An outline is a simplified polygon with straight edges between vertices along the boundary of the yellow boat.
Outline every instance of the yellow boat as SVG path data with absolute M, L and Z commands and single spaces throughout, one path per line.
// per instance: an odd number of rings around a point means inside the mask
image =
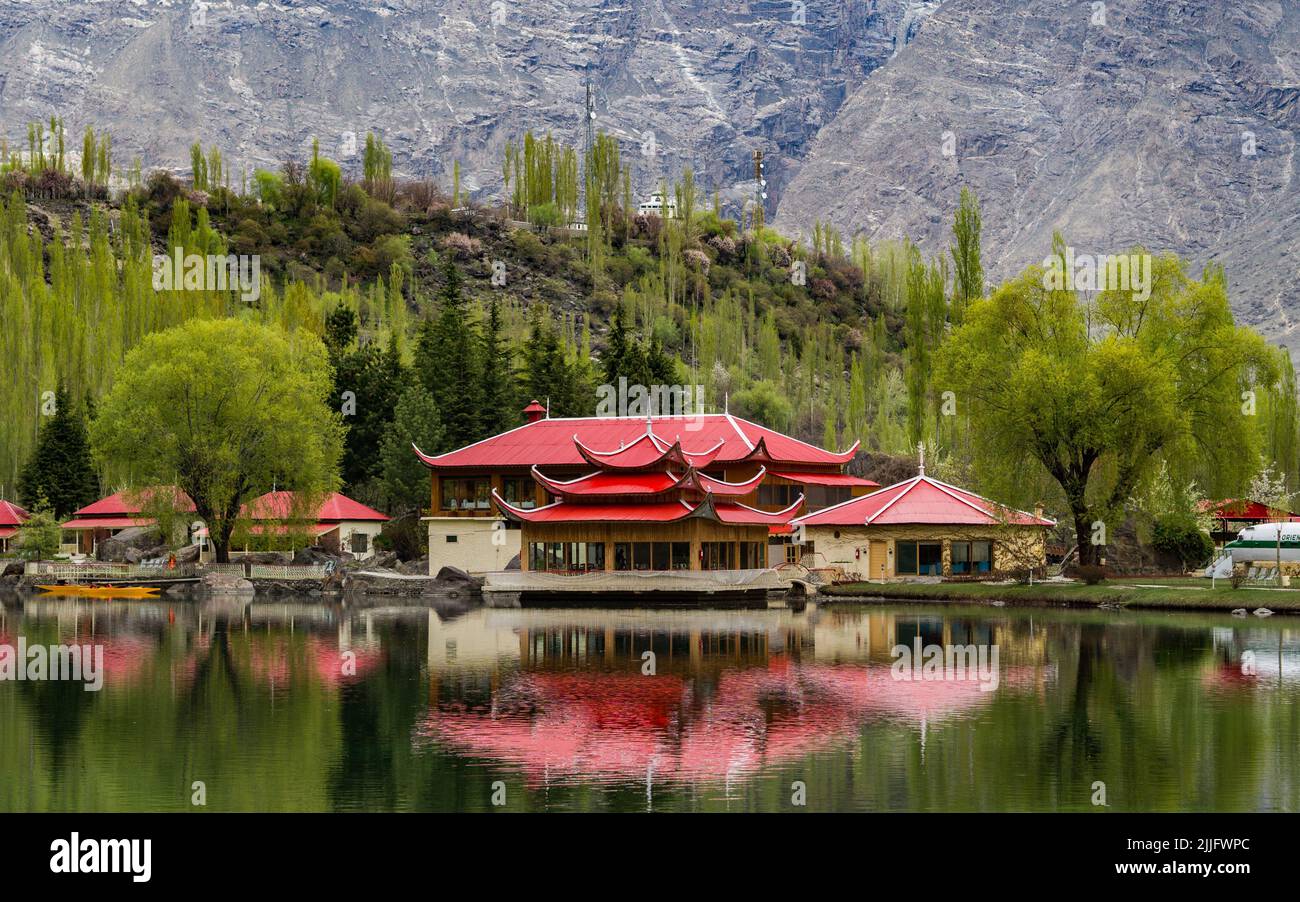
M 95 598 L 134 598 L 149 599 L 156 598 L 160 587 L 130 586 L 68 585 L 41 585 L 37 587 L 49 594 L 55 594 Z

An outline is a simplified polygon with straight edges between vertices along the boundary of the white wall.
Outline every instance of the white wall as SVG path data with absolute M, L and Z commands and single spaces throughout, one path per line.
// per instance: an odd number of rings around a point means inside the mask
M 429 549 L 429 575 L 435 575 L 444 566 L 453 566 L 475 575 L 505 570 L 510 560 L 520 553 L 521 531 L 517 529 L 505 529 L 505 520 L 486 517 L 432 517 L 423 519 L 428 523 Z M 456 541 L 448 541 L 448 537 L 454 537 Z

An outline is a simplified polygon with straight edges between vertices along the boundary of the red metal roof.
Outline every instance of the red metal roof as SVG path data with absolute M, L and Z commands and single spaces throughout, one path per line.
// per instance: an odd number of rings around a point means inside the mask
M 517 520 L 531 523 L 582 522 L 672 522 L 698 516 L 736 525 L 784 525 L 803 504 L 802 496 L 788 508 L 777 512 L 767 512 L 732 502 L 715 502 L 711 494 L 696 504 L 684 501 L 615 504 L 611 503 L 568 503 L 560 501 L 539 508 L 527 509 L 516 507 L 504 501 L 494 488 L 492 495 L 494 500 L 505 515 Z
M 17 505 L 5 500 L 0 499 L 0 527 L 17 527 L 27 520 L 30 516 L 27 511 Z
M 8 539 L 16 536 L 19 531 L 17 527 L 0 527 L 0 539 Z
M 360 521 L 388 521 L 388 516 L 335 491 L 326 497 L 314 518 L 319 522 Z M 293 510 L 295 493 L 290 491 L 277 491 L 264 494 L 243 506 L 241 514 L 255 520 L 282 520 L 304 515 Z
M 61 528 L 71 530 L 102 529 L 123 529 L 132 527 L 154 525 L 156 521 L 150 518 L 101 516 L 99 517 L 75 518 L 61 524 Z
M 898 524 L 997 525 L 1003 524 L 1049 526 L 1056 525 L 1053 521 L 1002 506 L 990 500 L 926 476 L 917 476 L 867 495 L 810 514 L 794 521 L 797 526 L 832 525 L 852 526 Z
M 517 508 L 504 501 L 494 490 L 493 497 L 499 507 L 506 515 L 518 520 L 534 523 L 581 522 L 672 522 L 693 516 L 695 508 L 682 501 L 618 504 L 566 503 L 562 501 L 534 509 Z
M 646 432 L 629 444 L 614 450 L 600 451 L 587 447 L 576 433 L 572 439 L 579 453 L 588 463 L 603 469 L 647 469 L 670 464 L 682 466 L 705 467 L 716 458 L 726 443 L 720 440 L 711 447 L 697 453 L 684 450 L 679 439 L 670 443 L 659 439 L 648 425 Z
M 143 505 L 154 492 L 163 491 L 170 491 L 174 493 L 181 509 L 190 512 L 195 510 L 193 503 L 186 494 L 174 487 L 162 486 L 136 490 L 123 490 L 112 494 L 74 512 L 73 517 L 78 518 L 109 517 L 120 517 L 139 513 Z
M 1300 517 L 1288 511 L 1270 507 L 1260 502 L 1246 499 L 1226 499 L 1221 501 L 1204 500 L 1198 503 L 1198 507 L 1201 511 L 1210 513 L 1217 518 L 1231 520 L 1268 521 L 1284 519 L 1292 522 L 1300 521 Z
M 710 493 L 722 496 L 741 496 L 752 493 L 765 476 L 765 470 L 761 467 L 754 476 L 743 482 L 728 482 L 688 468 L 679 477 L 668 470 L 653 472 L 598 471 L 572 480 L 557 480 L 549 478 L 533 467 L 531 472 L 535 480 L 552 494 L 569 499 L 589 497 L 660 495 L 675 490 L 699 493 Z
M 260 523 L 249 526 L 247 532 L 252 535 L 263 535 L 267 534 L 286 535 L 290 534 L 293 530 L 292 526 L 281 524 L 272 524 Z M 339 529 L 340 523 L 315 523 L 309 529 L 313 536 L 321 536 L 338 529 Z
M 568 480 L 556 480 L 548 478 L 534 467 L 532 473 L 534 479 L 550 493 L 562 497 L 595 496 L 646 495 L 662 494 L 674 488 L 679 480 L 667 472 L 606 472 L 598 471 L 576 479 Z
M 587 449 L 613 449 L 624 448 L 646 435 L 646 417 L 588 418 L 544 418 L 442 455 L 427 455 L 415 449 L 421 460 L 432 468 L 494 469 L 503 467 L 558 466 L 582 466 L 585 461 L 574 441 L 575 435 Z M 839 467 L 851 460 L 858 445 L 839 453 L 825 450 L 729 414 L 704 414 L 689 416 L 661 416 L 650 419 L 655 436 L 662 441 L 680 442 L 684 454 L 701 456 L 723 441 L 714 461 L 724 463 L 758 458 L 753 456 L 756 448 L 765 453 L 765 459 L 789 464 Z
M 871 480 L 847 474 L 834 473 L 789 472 L 773 473 L 773 475 L 806 485 L 879 487 L 879 483 Z
M 774 526 L 786 525 L 803 505 L 805 498 L 801 495 L 792 505 L 780 511 L 770 512 L 759 510 L 742 504 L 731 502 L 725 503 L 719 502 L 712 504 L 718 519 L 723 523 L 742 525 L 752 524 Z

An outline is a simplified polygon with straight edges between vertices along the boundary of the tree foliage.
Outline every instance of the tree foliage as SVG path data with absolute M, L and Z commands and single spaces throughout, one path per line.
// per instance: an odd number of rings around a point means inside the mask
M 940 350 L 940 379 L 967 406 L 982 471 L 1009 488 L 1040 471 L 1050 476 L 1075 523 L 1082 564 L 1092 564 L 1096 550 L 1090 540 L 1097 522 L 1115 523 L 1119 511 L 1164 458 L 1175 473 L 1194 475 L 1213 492 L 1244 483 L 1259 456 L 1260 436 L 1253 417 L 1243 414 L 1242 397 L 1259 381 L 1272 381 L 1275 359 L 1258 335 L 1233 323 L 1223 273 L 1210 267 L 1199 282 L 1188 277 L 1180 260 L 1164 255 L 1153 260 L 1151 296 L 1120 290 L 1102 291 L 1091 303 L 1073 291 L 1051 288 L 1043 267 L 1034 266 L 967 310 L 964 324 L 956 329 Z
M 128 354 L 116 383 L 101 403 L 91 431 L 92 445 L 101 461 L 127 463 L 137 485 L 175 485 L 193 500 L 198 516 L 206 523 L 219 561 L 227 561 L 231 535 L 241 520 L 243 503 L 274 487 L 295 491 L 299 499 L 320 498 L 337 488 L 342 430 L 338 414 L 326 404 L 331 381 L 325 349 L 317 338 L 234 318 L 195 321 L 149 336 Z

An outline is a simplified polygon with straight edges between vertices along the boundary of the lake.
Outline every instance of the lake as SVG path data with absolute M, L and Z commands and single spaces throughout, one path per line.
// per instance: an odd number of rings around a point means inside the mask
M 1120 811 L 1300 811 L 1300 620 L 1207 614 L 885 604 L 822 606 L 808 611 L 354 609 L 307 599 L 255 603 L 115 602 L 9 597 L 0 616 L 0 646 L 101 645 L 102 689 L 88 692 L 80 681 L 0 681 L 0 811 L 1026 811 L 1099 810 L 1094 800 Z M 964 673 L 895 666 L 898 645 L 913 651 L 969 646 L 987 666 Z

